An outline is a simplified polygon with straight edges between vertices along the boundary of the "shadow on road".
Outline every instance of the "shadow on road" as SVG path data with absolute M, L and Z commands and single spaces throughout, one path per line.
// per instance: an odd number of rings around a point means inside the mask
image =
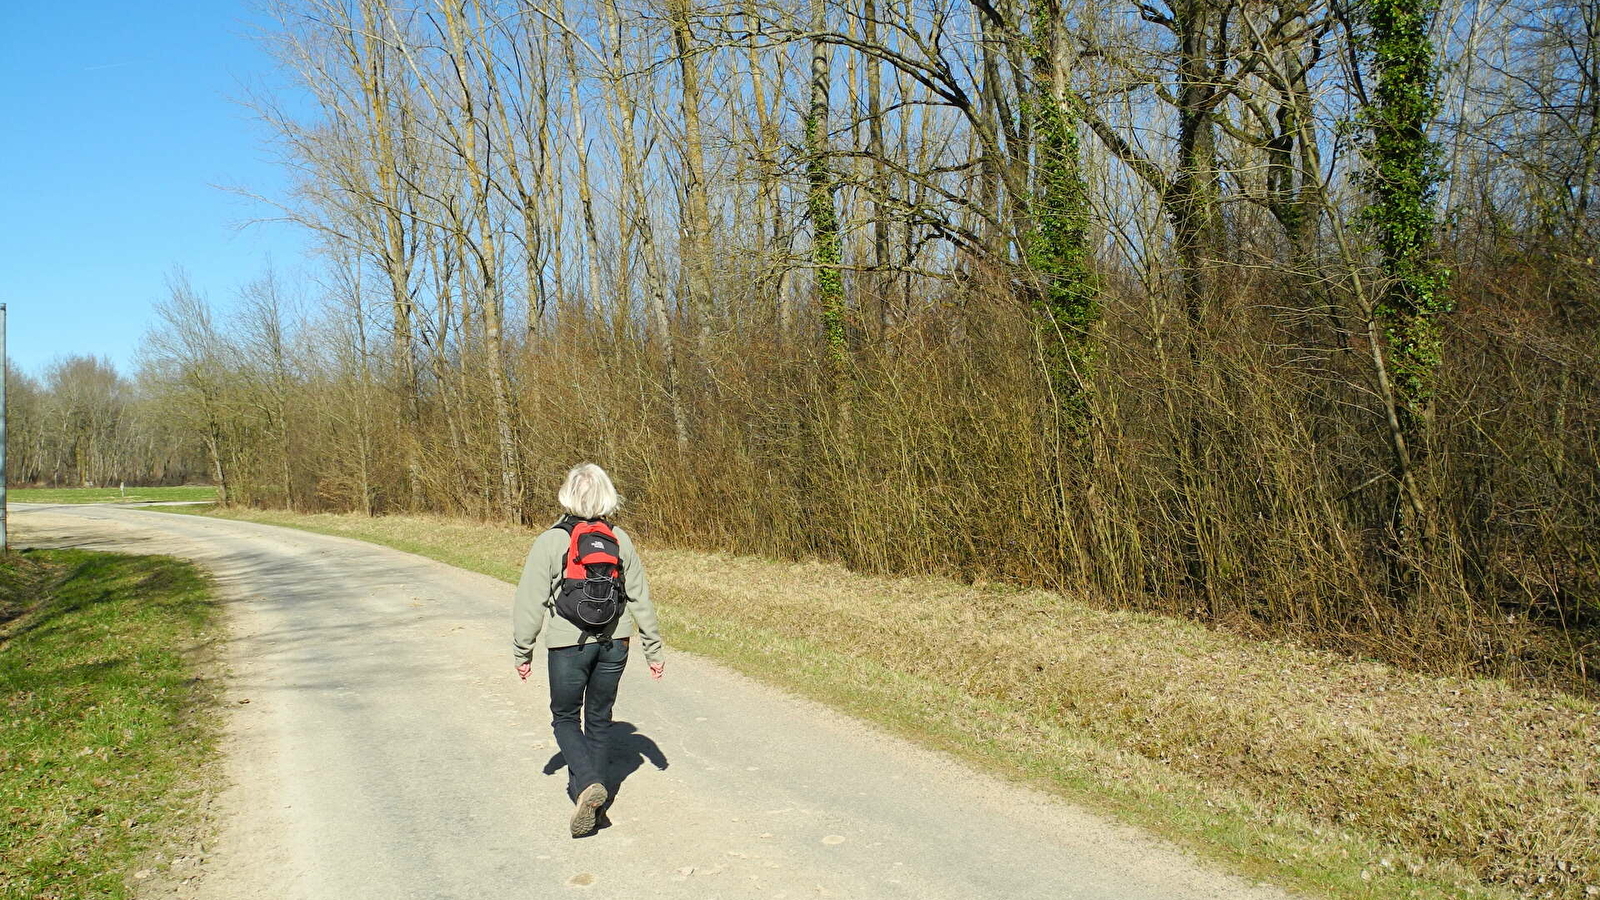
M 626 721 L 614 721 L 611 733 L 611 746 L 605 780 L 609 798 L 600 811 L 599 828 L 609 827 L 605 814 L 614 803 L 623 783 L 648 760 L 657 770 L 666 770 L 670 764 L 654 740 L 639 732 L 634 724 Z M 543 775 L 555 775 L 567 766 L 562 752 L 557 751 L 543 767 Z M 577 788 L 569 780 L 568 789 L 569 799 L 575 799 Z

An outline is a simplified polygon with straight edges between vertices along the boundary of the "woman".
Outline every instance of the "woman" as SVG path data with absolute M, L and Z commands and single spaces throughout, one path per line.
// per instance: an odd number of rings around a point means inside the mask
M 576 805 L 570 822 L 574 838 L 594 831 L 598 813 L 609 797 L 606 775 L 613 705 L 636 627 L 653 679 L 661 679 L 664 669 L 661 639 L 644 569 L 627 532 L 604 521 L 618 507 L 619 498 L 610 477 L 599 466 L 585 463 L 570 470 L 557 498 L 567 515 L 534 540 L 516 591 L 513 609 L 514 662 L 520 679 L 528 679 L 534 645 L 543 631 L 546 646 L 554 734 L 569 771 L 568 793 Z M 583 524 L 603 523 L 614 537 L 625 603 L 616 620 L 586 628 L 556 611 L 556 596 L 566 577 L 573 529 L 592 534 Z

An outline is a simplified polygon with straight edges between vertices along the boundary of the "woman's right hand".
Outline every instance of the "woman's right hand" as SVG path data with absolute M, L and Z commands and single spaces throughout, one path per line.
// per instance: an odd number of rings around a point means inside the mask
M 663 677 L 664 669 L 664 661 L 653 661 L 648 664 L 652 680 L 659 680 Z

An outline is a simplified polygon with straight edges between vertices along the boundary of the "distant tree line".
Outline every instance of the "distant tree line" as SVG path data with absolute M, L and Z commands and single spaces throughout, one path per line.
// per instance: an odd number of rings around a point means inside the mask
M 67 356 L 48 365 L 38 377 L 14 369 L 7 372 L 7 476 L 10 485 L 61 487 L 179 484 L 208 477 L 198 446 L 189 434 L 174 423 L 149 382 L 132 381 L 120 374 L 109 360 L 88 356 Z
M 1077 0 L 845 0 L 629 3 L 625 0 L 284 0 L 268 40 L 296 88 L 252 101 L 298 183 L 272 203 L 318 238 L 320 276 L 291 304 L 271 277 L 251 286 L 226 323 L 181 278 L 175 281 L 146 369 L 231 502 L 372 513 L 426 511 L 539 524 L 565 466 L 589 458 L 613 468 L 628 495 L 630 521 L 666 540 L 784 556 L 818 555 L 877 572 L 943 572 L 1084 590 L 1109 601 L 1349 649 L 1420 667 L 1592 683 L 1600 657 L 1600 281 L 1600 4 L 1595 0 Z

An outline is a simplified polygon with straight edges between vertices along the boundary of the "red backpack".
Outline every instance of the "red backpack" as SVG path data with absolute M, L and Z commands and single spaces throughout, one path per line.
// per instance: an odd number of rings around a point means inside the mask
M 588 634 L 598 636 L 607 633 L 620 616 L 626 601 L 619 543 L 610 525 L 603 519 L 584 520 L 568 515 L 553 526 L 568 532 L 570 536 L 561 579 L 555 593 L 554 607 L 558 613 Z

